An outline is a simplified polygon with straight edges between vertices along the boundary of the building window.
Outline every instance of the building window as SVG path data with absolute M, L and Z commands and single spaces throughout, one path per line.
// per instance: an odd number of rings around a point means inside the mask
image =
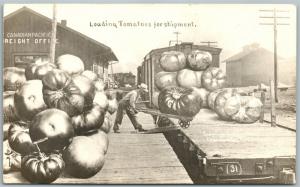
M 41 61 L 45 61 L 49 60 L 48 55 L 14 55 L 14 64 L 16 67 L 25 68 L 28 64 L 33 63 L 37 61 L 39 58 Z

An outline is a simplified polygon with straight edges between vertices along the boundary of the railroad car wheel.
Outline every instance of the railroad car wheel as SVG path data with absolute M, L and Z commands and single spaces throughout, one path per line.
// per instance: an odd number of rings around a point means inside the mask
M 179 120 L 178 124 L 183 128 L 188 128 L 190 125 L 190 121 L 187 121 Z

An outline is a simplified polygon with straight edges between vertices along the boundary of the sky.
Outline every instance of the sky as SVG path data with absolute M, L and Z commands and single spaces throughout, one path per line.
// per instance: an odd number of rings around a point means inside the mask
M 267 23 L 271 23 L 272 19 L 262 18 L 258 16 L 272 16 L 270 13 L 258 11 L 261 9 L 269 9 L 288 10 L 277 16 L 288 16 L 290 19 L 282 19 L 279 21 L 290 25 L 278 26 L 278 53 L 281 57 L 290 58 L 296 56 L 296 7 L 292 5 L 252 4 L 160 4 L 57 4 L 57 21 L 63 20 L 67 20 L 67 26 L 110 47 L 116 55 L 119 61 L 114 67 L 114 72 L 131 72 L 136 74 L 136 69 L 141 63 L 146 54 L 153 49 L 165 47 L 169 46 L 169 40 L 176 41 L 176 36 L 173 32 L 179 32 L 178 39 L 183 42 L 192 42 L 199 45 L 203 41 L 217 41 L 218 48 L 222 48 L 221 57 L 221 61 L 241 51 L 243 46 L 253 43 L 259 43 L 261 46 L 273 52 L 273 26 L 269 25 L 260 25 L 261 22 Z M 9 14 L 24 6 L 32 9 L 37 12 L 46 16 L 52 19 L 53 9 L 51 4 L 6 4 L 4 7 L 4 16 Z M 175 27 L 175 23 L 186 23 L 186 27 Z M 126 26 L 128 23 L 139 24 L 138 26 Z

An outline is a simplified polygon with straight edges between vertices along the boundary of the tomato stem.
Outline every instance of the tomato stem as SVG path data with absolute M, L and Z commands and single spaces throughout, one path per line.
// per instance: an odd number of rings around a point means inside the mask
M 180 99 L 181 95 L 179 92 L 173 92 L 172 95 L 173 98 L 177 100 Z
M 42 154 L 40 149 L 37 143 L 33 143 L 36 147 L 38 151 L 39 157 L 42 157 Z
M 38 144 L 44 142 L 48 140 L 48 137 L 45 137 L 45 138 L 38 140 L 32 143 L 37 147 L 39 155 L 41 158 L 43 156 L 39 147 Z

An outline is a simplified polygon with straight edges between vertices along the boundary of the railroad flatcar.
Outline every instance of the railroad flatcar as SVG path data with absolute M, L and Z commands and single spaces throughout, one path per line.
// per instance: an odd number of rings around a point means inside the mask
M 199 113 L 193 118 L 188 128 L 180 128 L 170 131 L 164 131 L 164 135 L 181 161 L 194 183 L 199 184 L 227 184 L 231 183 L 254 184 L 295 184 L 296 154 L 296 130 L 282 126 L 280 121 L 276 124 L 271 124 L 264 120 L 248 124 L 221 120 L 214 111 L 207 109 L 201 109 Z M 195 49 L 210 52 L 212 56 L 212 66 L 219 67 L 219 56 L 222 49 L 205 46 L 194 45 L 191 43 L 181 43 L 183 44 L 163 48 L 155 49 L 149 52 L 145 57 L 142 65 L 138 67 L 138 83 L 146 83 L 149 88 L 150 109 L 153 107 L 152 100 L 152 95 L 156 90 L 154 82 L 156 73 L 163 71 L 158 63 L 162 53 L 168 51 L 181 51 L 186 54 Z M 170 118 L 166 118 L 158 123 L 158 127 L 171 126 L 176 126 L 177 120 Z

